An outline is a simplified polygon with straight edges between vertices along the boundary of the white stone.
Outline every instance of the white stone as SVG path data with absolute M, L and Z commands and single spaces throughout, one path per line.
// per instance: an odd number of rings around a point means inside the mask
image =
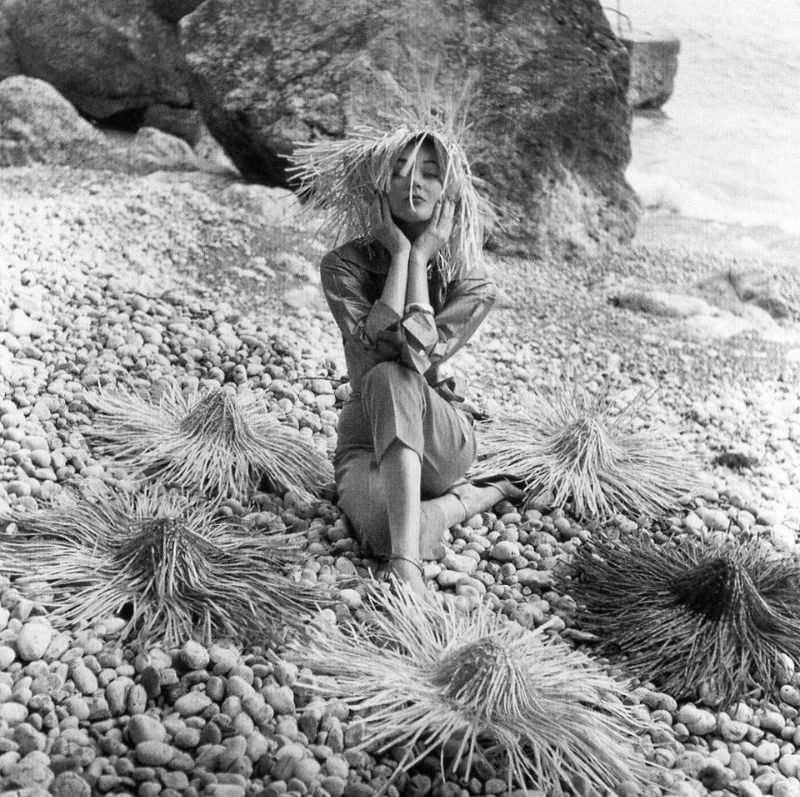
M 36 620 L 27 622 L 21 628 L 17 636 L 16 644 L 17 652 L 22 661 L 33 661 L 42 658 L 50 642 L 52 635 L 52 630 L 46 622 Z
M 686 725 L 690 733 L 700 736 L 713 732 L 717 726 L 717 718 L 712 712 L 699 708 L 693 704 L 685 704 L 679 708 L 676 716 L 676 720 Z
M 779 523 L 772 527 L 770 531 L 770 537 L 773 544 L 778 550 L 788 553 L 793 552 L 797 545 L 796 533 L 786 525 Z
M 457 554 L 448 549 L 443 559 L 443 563 L 446 568 L 461 573 L 465 573 L 471 576 L 477 568 L 477 561 L 470 556 Z
M 760 764 L 770 764 L 778 760 L 780 756 L 780 748 L 778 744 L 774 742 L 765 740 L 760 742 L 756 747 L 753 753 L 753 759 Z
M 9 314 L 7 322 L 7 328 L 10 333 L 17 337 L 26 337 L 36 338 L 41 337 L 44 332 L 44 326 L 39 322 L 33 319 L 20 309 L 16 308 Z

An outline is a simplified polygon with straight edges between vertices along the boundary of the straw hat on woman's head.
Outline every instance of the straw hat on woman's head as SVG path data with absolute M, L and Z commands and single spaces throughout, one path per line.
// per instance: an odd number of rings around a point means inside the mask
M 299 143 L 291 158 L 294 165 L 290 170 L 298 184 L 300 195 L 328 213 L 324 228 L 345 239 L 367 237 L 371 228 L 381 221 L 375 196 L 388 191 L 390 179 L 398 157 L 410 145 L 419 146 L 429 142 L 435 151 L 442 179 L 444 194 L 456 200 L 453 230 L 448 245 L 440 254 L 442 266 L 450 278 L 479 262 L 487 229 L 493 217 L 490 203 L 478 190 L 478 181 L 472 173 L 463 143 L 468 130 L 461 114 L 426 109 L 422 114 L 418 111 L 387 115 L 385 126 L 359 125 L 346 138 Z

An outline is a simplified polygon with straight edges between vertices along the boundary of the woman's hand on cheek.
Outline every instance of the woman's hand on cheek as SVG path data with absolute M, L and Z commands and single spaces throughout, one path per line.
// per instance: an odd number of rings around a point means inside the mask
M 376 194 L 376 201 L 381 221 L 374 225 L 370 231 L 371 237 L 383 245 L 393 257 L 402 254 L 408 254 L 412 248 L 409 240 L 396 224 L 393 219 L 386 194 Z
M 411 251 L 412 258 L 417 259 L 426 264 L 432 259 L 441 248 L 447 244 L 453 229 L 455 205 L 455 201 L 449 198 L 442 197 L 437 202 L 430 220 L 424 230 L 414 242 Z

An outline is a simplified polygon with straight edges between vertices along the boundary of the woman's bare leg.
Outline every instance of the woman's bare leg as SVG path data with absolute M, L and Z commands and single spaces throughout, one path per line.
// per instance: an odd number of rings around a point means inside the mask
M 421 463 L 418 454 L 397 440 L 389 446 L 379 464 L 379 471 L 383 484 L 388 516 L 391 545 L 390 566 L 393 573 L 408 584 L 416 593 L 426 590 L 421 570 L 420 549 L 420 507 Z

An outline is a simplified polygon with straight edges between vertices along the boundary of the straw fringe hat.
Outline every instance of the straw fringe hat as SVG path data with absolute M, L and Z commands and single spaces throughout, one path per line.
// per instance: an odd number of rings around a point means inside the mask
M 598 538 L 578 550 L 570 566 L 560 571 L 557 588 L 576 599 L 580 625 L 600 638 L 602 652 L 624 654 L 626 667 L 677 699 L 703 698 L 724 708 L 755 695 L 769 699 L 780 684 L 785 659 L 800 660 L 800 598 L 800 563 L 794 558 L 780 554 L 767 542 L 756 537 L 711 536 L 707 539 L 677 537 L 661 545 L 642 535 L 625 534 L 617 541 Z
M 559 508 L 571 504 L 571 511 L 579 517 L 604 521 L 618 514 L 630 518 L 656 517 L 673 509 L 683 496 L 691 494 L 698 486 L 692 462 L 680 445 L 676 430 L 665 423 L 650 425 L 647 407 L 654 395 L 640 391 L 631 399 L 612 394 L 608 384 L 595 394 L 573 378 L 570 383 L 532 390 L 527 405 L 515 413 L 506 412 L 482 422 L 477 427 L 480 455 L 468 474 L 473 479 L 484 479 L 503 474 L 510 476 L 523 487 L 526 502 L 543 502 Z
M 208 643 L 221 636 L 278 647 L 290 633 L 304 633 L 305 622 L 327 601 L 323 591 L 294 580 L 289 573 L 303 562 L 303 535 L 264 527 L 250 528 L 237 518 L 221 515 L 218 503 L 202 501 L 195 496 L 154 483 L 134 493 L 104 487 L 83 489 L 85 494 L 65 493 L 48 508 L 0 519 L 0 532 L 7 521 L 14 520 L 17 532 L 3 535 L 3 569 L 23 591 L 36 584 L 54 626 L 61 628 L 79 628 L 116 615 L 128 619 L 119 634 L 123 641 L 174 646 L 194 637 Z
M 481 759 L 497 766 L 498 776 L 506 778 L 509 795 L 514 787 L 540 789 L 553 797 L 571 794 L 603 794 L 630 780 L 640 794 L 652 773 L 642 757 L 638 739 L 648 728 L 635 713 L 627 685 L 612 679 L 595 661 L 547 635 L 545 625 L 531 631 L 495 612 L 484 602 L 467 616 L 427 594 L 417 595 L 396 580 L 389 589 L 369 589 L 363 622 L 330 626 L 310 624 L 308 639 L 296 640 L 290 645 L 290 658 L 316 674 L 308 687 L 325 698 L 341 698 L 357 713 L 364 733 L 359 748 L 380 755 L 395 747 L 404 753 L 388 783 L 430 755 L 440 757 L 442 779 L 454 773 L 468 781 Z
M 148 397 L 115 388 L 87 398 L 96 411 L 90 436 L 99 451 L 140 478 L 154 480 L 210 496 L 245 497 L 254 491 L 264 477 L 273 490 L 292 490 L 309 500 L 333 482 L 333 471 L 327 456 L 304 440 L 297 432 L 270 413 L 256 395 L 248 391 L 237 392 L 220 386 L 185 391 L 177 380 L 164 382 L 159 398 Z
M 449 280 L 466 272 L 481 260 L 485 233 L 492 224 L 495 214 L 490 202 L 480 191 L 481 181 L 472 174 L 464 145 L 468 135 L 465 90 L 459 98 L 452 97 L 434 105 L 432 94 L 427 92 L 395 113 L 380 113 L 378 123 L 358 124 L 346 138 L 298 143 L 290 159 L 293 165 L 288 170 L 296 182 L 299 196 L 309 201 L 311 206 L 328 212 L 322 230 L 333 235 L 337 241 L 358 238 L 369 240 L 369 230 L 381 221 L 375 194 L 387 192 L 396 159 L 409 144 L 421 145 L 424 140 L 432 142 L 442 171 L 444 193 L 457 200 L 453 229 L 448 245 L 438 254 L 439 265 Z

